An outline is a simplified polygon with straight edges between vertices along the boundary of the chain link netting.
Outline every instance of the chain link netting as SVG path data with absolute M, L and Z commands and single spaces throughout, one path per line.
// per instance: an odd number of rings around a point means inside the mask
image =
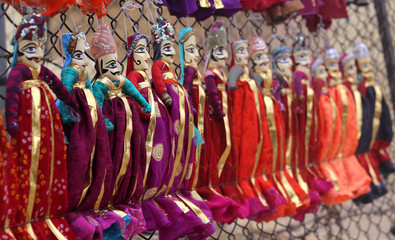
M 336 206 L 320 206 L 318 213 L 308 214 L 304 222 L 299 222 L 291 218 L 282 218 L 275 221 L 259 223 L 249 220 L 238 220 L 231 224 L 216 224 L 217 231 L 209 239 L 385 239 L 389 239 L 394 236 L 391 232 L 395 219 L 395 178 L 392 176 L 386 181 L 389 193 L 369 204 L 357 206 L 350 201 Z M 305 25 L 305 20 L 300 16 L 294 17 L 281 24 L 274 26 L 267 26 L 263 15 L 249 12 L 240 12 L 230 19 L 223 18 L 227 27 L 229 42 L 242 38 L 247 39 L 255 33 L 263 37 L 271 50 L 281 43 L 291 44 L 293 38 L 298 34 L 304 34 L 309 40 L 314 57 L 321 56 L 328 42 L 341 52 L 351 52 L 355 41 L 365 42 L 370 50 L 372 61 L 378 82 L 382 86 L 384 95 L 388 102 L 393 118 L 394 114 L 388 78 L 383 52 L 385 51 L 380 40 L 379 28 L 375 8 L 373 2 L 365 7 L 359 7 L 352 5 L 348 7 L 349 19 L 334 20 L 329 31 L 321 30 L 315 33 L 309 33 Z M 52 18 L 48 19 L 48 29 L 49 35 L 45 50 L 45 64 L 59 76 L 63 62 L 63 54 L 60 40 L 63 33 L 75 31 L 82 31 L 87 35 L 87 39 L 91 39 L 101 21 L 107 22 L 113 31 L 114 38 L 117 43 L 119 60 L 122 66 L 126 66 L 126 38 L 137 31 L 150 35 L 149 29 L 154 22 L 156 17 L 161 15 L 169 18 L 170 22 L 175 26 L 176 34 L 183 26 L 190 26 L 195 29 L 200 57 L 199 68 L 203 71 L 205 43 L 208 31 L 215 19 L 220 17 L 212 17 L 202 22 L 198 22 L 191 18 L 177 19 L 169 15 L 167 8 L 157 5 L 153 0 L 135 0 L 132 5 L 124 0 L 115 0 L 109 5 L 107 16 L 100 20 L 94 15 L 84 15 L 75 7 Z M 3 86 L 6 82 L 13 51 L 10 41 L 21 18 L 20 14 L 9 5 L 1 4 L 0 27 L 4 30 L 0 37 L 0 78 Z M 395 37 L 395 2 L 391 0 L 385 0 L 392 34 Z M 145 232 L 134 239 L 158 239 L 158 234 L 154 232 Z M 89 65 L 90 76 L 94 75 L 94 62 L 88 52 L 88 57 L 92 60 Z M 391 157 L 395 158 L 395 145 L 393 142 L 390 147 Z M 179 59 L 175 59 L 177 75 L 181 71 L 178 65 Z M 395 127 L 394 117 L 392 122 Z

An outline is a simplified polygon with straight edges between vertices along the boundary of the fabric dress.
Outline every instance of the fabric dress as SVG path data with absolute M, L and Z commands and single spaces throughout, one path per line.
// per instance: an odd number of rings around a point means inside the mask
M 213 15 L 217 15 L 227 17 L 227 18 L 231 17 L 238 12 L 241 8 L 242 7 L 239 0 L 201 0 L 197 1 L 191 1 L 191 3 L 187 3 L 192 5 L 198 3 L 198 8 L 191 16 L 196 18 L 196 20 L 201 21 L 203 21 L 209 17 Z
M 239 183 L 243 191 L 244 196 L 249 203 L 250 209 L 250 214 L 249 218 L 258 221 L 267 220 L 271 216 L 277 214 L 279 206 L 284 205 L 285 201 L 275 188 L 273 184 L 269 183 L 264 175 L 271 171 L 272 151 L 272 146 L 269 131 L 264 102 L 263 95 L 256 82 L 249 77 L 249 72 L 247 67 L 239 66 L 234 65 L 230 71 L 230 77 L 228 82 L 231 92 L 231 108 L 233 112 L 232 125 L 234 129 L 235 142 L 238 149 L 238 165 L 244 167 L 240 167 L 238 173 L 239 178 L 245 180 Z
M 296 101 L 293 97 L 293 93 L 296 92 L 295 88 L 295 84 L 291 82 L 291 78 L 283 77 L 282 87 L 280 91 L 281 93 L 281 100 L 284 107 L 283 113 L 284 125 L 284 136 L 286 147 L 285 146 L 284 161 L 283 165 L 286 168 L 297 167 L 289 170 L 290 177 L 292 177 L 296 183 L 295 185 L 290 181 L 295 191 L 299 197 L 299 201 L 296 207 L 299 212 L 303 211 L 309 207 L 311 201 L 307 184 L 303 179 L 300 173 L 300 168 L 297 163 L 297 147 L 298 127 L 297 106 Z
M 109 143 L 108 147 L 111 154 L 112 164 L 112 169 L 110 185 L 111 193 L 107 203 L 109 211 L 121 217 L 120 222 L 103 234 L 110 234 L 120 228 L 122 235 L 126 237 L 135 235 L 145 230 L 145 222 L 142 213 L 140 203 L 132 204 L 128 202 L 138 199 L 142 195 L 143 189 L 141 184 L 143 176 L 142 172 L 145 165 L 146 158 L 145 143 L 143 128 L 137 110 L 135 99 L 139 104 L 144 105 L 145 101 L 131 82 L 127 79 L 123 77 L 118 81 L 114 81 L 104 76 L 100 76 L 93 85 L 93 93 L 97 100 L 99 106 L 102 110 L 104 117 L 113 123 L 114 129 L 108 132 Z
M 354 155 L 358 145 L 358 131 L 356 122 L 357 122 L 356 116 L 355 103 L 352 93 L 345 86 L 340 83 L 341 79 L 341 72 L 328 72 L 329 74 L 328 80 L 329 90 L 329 94 L 334 100 L 341 115 L 342 123 L 342 132 L 339 150 L 337 157 L 334 162 L 338 168 L 338 173 L 343 175 L 338 178 L 347 179 L 347 184 L 349 189 L 352 193 L 354 198 L 366 193 L 370 191 L 370 184 L 371 180 Z M 334 198 L 330 199 L 327 199 L 326 203 L 331 205 L 331 202 L 336 202 Z
M 14 225 L 14 221 L 17 211 L 18 203 L 19 199 L 18 192 L 18 178 L 16 165 L 16 161 L 13 157 L 10 144 L 8 140 L 6 132 L 4 128 L 2 115 L 0 113 L 0 195 L 3 197 L 2 206 L 0 209 L 0 228 L 5 228 L 4 230 L 0 230 L 0 239 L 15 239 L 15 235 L 12 233 L 12 229 L 6 228 Z
M 55 103 L 54 93 L 62 100 L 68 104 L 72 103 L 70 94 L 57 77 L 43 65 L 37 71 L 22 64 L 16 64 L 11 70 L 8 79 L 6 97 L 6 114 L 7 126 L 14 121 L 18 121 L 18 131 L 11 141 L 13 158 L 17 159 L 18 173 L 18 180 L 20 199 L 16 216 L 13 223 L 15 224 L 29 222 L 12 229 L 16 239 L 29 239 L 33 238 L 42 239 L 76 239 L 64 217 L 52 218 L 47 218 L 64 215 L 67 209 L 67 180 L 66 147 L 59 113 Z
M 317 101 L 317 134 L 318 138 L 317 149 L 315 156 L 318 163 L 317 167 L 323 176 L 328 179 L 333 183 L 333 188 L 329 190 L 323 198 L 323 202 L 326 204 L 345 201 L 351 198 L 353 194 L 349 190 L 347 182 L 341 173 L 345 173 L 343 167 L 341 168 L 335 163 L 334 158 L 337 156 L 341 141 L 341 122 L 340 113 L 332 97 L 329 96 L 326 80 L 320 79 L 313 79 L 312 85 Z M 343 172 L 339 172 L 339 169 L 343 169 Z
M 158 95 L 167 92 L 173 101 L 172 108 L 168 110 L 170 115 L 172 130 L 172 144 L 173 148 L 172 155 L 168 164 L 169 167 L 167 176 L 163 180 L 161 190 L 158 196 L 167 196 L 164 198 L 155 199 L 168 215 L 168 219 L 172 219 L 170 224 L 160 229 L 159 232 L 161 239 L 171 239 L 187 235 L 189 239 L 198 239 L 210 236 L 215 230 L 212 221 L 212 214 L 208 207 L 197 194 L 193 194 L 193 192 L 186 190 L 191 176 L 195 149 L 194 139 L 193 135 L 194 131 L 192 107 L 188 94 L 182 85 L 176 79 L 170 64 L 161 60 L 157 60 L 152 67 L 152 73 L 154 88 Z M 177 211 L 182 210 L 181 214 Z M 175 203 L 177 205 L 172 207 Z
M 367 203 L 371 202 L 375 199 L 387 193 L 388 191 L 382 180 L 379 170 L 378 163 L 369 151 L 370 143 L 372 138 L 373 122 L 373 118 L 369 103 L 365 95 L 361 94 L 357 89 L 356 85 L 351 84 L 357 79 L 346 79 L 344 85 L 351 91 L 354 97 L 356 107 L 356 111 L 358 132 L 358 137 L 359 143 L 356 151 L 356 155 L 360 163 L 372 179 L 371 186 L 371 191 L 353 200 L 357 205 L 361 203 Z
M 70 213 L 65 216 L 77 237 L 81 239 L 93 239 L 98 236 L 101 236 L 104 229 L 103 223 L 107 226 L 111 226 L 115 221 L 116 218 L 102 218 L 97 213 L 89 210 L 94 210 L 98 211 L 101 207 L 105 207 L 111 193 L 109 188 L 110 184 L 112 167 L 111 158 L 108 148 L 108 137 L 103 115 L 92 92 L 91 82 L 87 73 L 79 66 L 74 64 L 62 70 L 62 81 L 72 96 L 72 98 L 78 105 L 78 112 L 80 116 L 80 121 L 73 122 L 67 112 L 63 103 L 61 103 L 61 115 L 64 125 L 65 134 L 68 141 L 68 152 L 67 156 L 68 174 L 68 211 L 74 213 Z M 86 213 L 77 213 L 80 211 Z
M 368 101 L 370 105 L 371 114 L 373 117 L 372 123 L 373 125 L 372 133 L 372 137 L 369 148 L 370 148 L 372 156 L 375 160 L 379 166 L 380 171 L 384 178 L 387 178 L 389 174 L 395 172 L 395 167 L 393 162 L 388 152 L 387 148 L 392 140 L 393 136 L 391 117 L 388 106 L 383 95 L 382 89 L 378 85 L 374 83 L 374 76 L 372 72 L 367 72 L 369 73 L 362 74 L 363 79 L 361 84 L 359 88 L 362 94 L 366 96 Z
M 228 93 L 227 94 L 226 87 L 227 78 L 219 67 L 205 71 L 204 80 L 206 87 L 206 100 L 208 107 L 207 119 L 206 121 L 208 125 L 204 134 L 204 138 L 210 140 L 206 142 L 206 151 L 203 158 L 207 160 L 204 176 L 204 189 L 198 189 L 198 193 L 203 197 L 213 213 L 214 220 L 224 223 L 231 223 L 237 218 L 246 218 L 249 214 L 249 206 L 244 203 L 243 197 L 237 182 L 239 179 L 237 174 L 238 168 L 236 155 L 237 151 L 233 136 L 233 127 L 230 122 L 232 118 Z
M 142 123 L 145 135 L 146 143 L 146 155 L 147 159 L 144 167 L 143 168 L 143 180 L 142 184 L 144 188 L 144 192 L 141 198 L 142 209 L 146 224 L 147 229 L 151 231 L 155 231 L 169 224 L 170 223 L 163 210 L 159 205 L 156 200 L 152 198 L 159 194 L 162 189 L 162 182 L 168 173 L 168 164 L 172 155 L 172 145 L 171 120 L 166 108 L 151 87 L 147 74 L 143 71 L 133 71 L 126 76 L 139 90 L 141 94 L 147 101 L 150 105 L 152 110 L 151 114 L 148 118 L 143 115 L 142 119 Z

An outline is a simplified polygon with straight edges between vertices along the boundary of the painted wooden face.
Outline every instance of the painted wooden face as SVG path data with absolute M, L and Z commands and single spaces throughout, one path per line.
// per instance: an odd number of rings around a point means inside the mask
M 329 72 L 333 71 L 334 72 L 339 71 L 339 67 L 338 63 L 339 59 L 331 59 L 326 61 L 326 66 Z
M 74 64 L 78 65 L 84 68 L 88 66 L 88 59 L 85 52 L 86 48 L 86 39 L 82 38 L 78 38 L 77 41 L 75 49 L 73 55 L 72 53 L 72 58 L 71 63 Z
M 253 65 L 254 70 L 256 71 L 267 72 L 270 66 L 269 65 L 269 59 L 267 50 L 266 49 L 264 50 L 258 51 L 253 54 L 251 58 Z
M 292 70 L 292 61 L 289 53 L 284 53 L 280 58 L 276 60 L 276 68 L 279 73 L 286 77 L 290 77 L 293 75 Z
M 108 54 L 98 59 L 98 64 L 100 64 L 100 74 L 108 77 L 113 80 L 118 81 L 120 80 L 121 74 L 121 68 L 117 60 L 117 53 L 111 53 L 113 54 Z
M 196 68 L 197 68 L 199 58 L 199 54 L 196 47 L 196 38 L 194 34 L 193 34 L 185 41 L 183 45 L 184 57 L 184 61 L 185 65 L 190 65 Z
M 226 61 L 228 57 L 228 54 L 224 46 L 220 46 L 216 45 L 212 50 L 210 58 L 208 65 L 212 68 L 216 67 L 223 68 L 226 66 Z
M 360 58 L 356 60 L 358 61 L 357 62 L 359 70 L 363 73 L 366 73 L 372 71 L 373 67 L 372 67 L 370 58 Z
M 43 47 L 44 47 L 44 43 L 39 41 L 25 40 L 21 40 L 18 44 L 18 62 L 26 65 L 34 69 L 38 69 L 41 65 L 44 54 Z
M 172 64 L 174 61 L 174 57 L 176 53 L 175 49 L 174 48 L 174 42 L 169 40 L 168 40 L 161 42 L 161 60 L 163 60 L 168 63 Z
M 311 64 L 311 52 L 308 50 L 303 50 L 295 52 L 294 53 L 295 65 L 295 69 L 299 70 L 308 71 L 309 71 Z
M 354 59 L 350 59 L 343 67 L 344 75 L 346 77 L 350 77 L 355 80 L 355 84 L 356 83 L 357 75 L 357 68 Z
M 321 79 L 326 80 L 328 76 L 328 74 L 324 65 L 320 65 L 315 71 L 315 78 L 317 79 Z
M 235 65 L 244 66 L 246 66 L 248 63 L 249 56 L 248 49 L 248 44 L 244 41 L 238 44 L 238 45 L 234 50 L 234 57 Z
M 150 58 L 147 48 L 148 47 L 148 43 L 146 38 L 141 38 L 137 43 L 135 48 L 133 52 L 133 61 L 134 69 L 137 70 L 147 70 L 148 68 L 148 62 Z

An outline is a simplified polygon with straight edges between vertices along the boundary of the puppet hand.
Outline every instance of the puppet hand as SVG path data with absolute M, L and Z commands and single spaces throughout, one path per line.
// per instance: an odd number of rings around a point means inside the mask
M 7 131 L 13 138 L 17 133 L 18 129 L 18 125 L 16 121 L 14 123 L 13 121 L 10 125 L 9 123 L 7 127 Z
M 143 112 L 147 114 L 150 114 L 152 110 L 150 106 L 142 108 Z
M 105 122 L 106 126 L 108 132 L 112 131 L 114 128 L 114 126 L 108 118 L 105 118 Z
M 159 95 L 160 98 L 166 106 L 167 108 L 171 108 L 171 107 L 173 103 L 171 98 L 168 93 L 164 92 L 166 93 L 161 93 L 163 94 Z
M 70 105 L 66 105 L 66 114 L 69 119 L 73 122 L 80 122 L 81 118 L 80 120 L 80 114 Z

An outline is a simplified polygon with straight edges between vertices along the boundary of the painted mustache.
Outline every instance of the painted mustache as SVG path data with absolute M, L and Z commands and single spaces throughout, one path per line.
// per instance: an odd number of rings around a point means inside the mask
M 41 61 L 41 58 L 33 57 L 26 57 L 29 61 L 33 61 L 31 60 L 37 61 Z

